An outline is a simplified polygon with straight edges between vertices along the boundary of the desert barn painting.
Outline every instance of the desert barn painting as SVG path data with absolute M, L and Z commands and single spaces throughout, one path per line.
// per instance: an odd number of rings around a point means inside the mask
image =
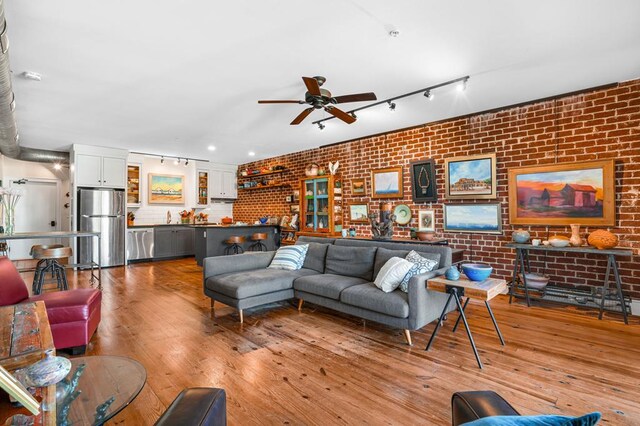
M 613 163 L 609 161 L 596 161 L 598 162 L 557 164 L 509 170 L 510 208 L 511 222 L 521 224 L 537 224 L 564 225 L 570 223 L 601 225 L 613 225 Z

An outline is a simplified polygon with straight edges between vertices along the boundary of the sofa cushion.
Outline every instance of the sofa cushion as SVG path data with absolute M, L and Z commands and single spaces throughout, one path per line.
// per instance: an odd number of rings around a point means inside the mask
M 205 285 L 209 290 L 237 299 L 241 299 L 283 290 L 291 289 L 295 279 L 303 276 L 317 274 L 317 272 L 309 269 L 301 269 L 293 271 L 288 270 L 264 268 L 256 270 L 240 272 L 234 272 L 210 277 L 205 281 Z
M 27 302 L 44 301 L 50 325 L 80 321 L 87 321 L 94 310 L 101 304 L 102 292 L 96 289 L 87 288 L 62 291 L 50 292 L 30 297 Z
M 268 268 L 274 269 L 293 270 L 298 270 L 302 268 L 309 246 L 308 244 L 304 244 L 300 245 L 288 246 L 278 248 Z
M 367 282 L 366 280 L 356 277 L 352 277 L 330 274 L 318 274 L 320 275 L 315 275 L 298 278 L 294 281 L 294 289 L 305 292 L 334 299 L 339 300 L 341 292 L 346 288 Z
M 311 242 L 307 243 L 309 248 L 306 255 L 304 263 L 302 267 L 308 269 L 314 270 L 320 273 L 324 273 L 327 249 L 330 244 L 323 244 Z
M 421 274 L 432 271 L 437 268 L 439 261 L 427 258 L 412 250 L 406 257 L 406 260 L 412 263 L 412 267 L 407 273 L 402 280 L 399 286 L 400 290 L 404 292 L 408 292 L 408 284 L 411 278 L 416 275 Z
M 387 261 L 393 257 L 399 257 L 404 259 L 409 252 L 409 250 L 392 250 L 384 248 L 378 248 L 375 258 L 374 266 L 373 277 L 377 277 L 381 268 L 387 263 Z
M 343 290 L 340 297 L 340 301 L 346 304 L 370 310 L 376 312 L 399 318 L 407 318 L 409 314 L 408 295 L 400 290 L 396 290 L 390 293 L 386 293 L 379 289 L 372 283 L 367 283 L 356 285 Z
M 368 281 L 373 280 L 373 270 L 375 254 L 377 249 L 376 247 L 345 247 L 330 245 L 327 251 L 325 269 L 324 273 L 362 278 Z
M 593 412 L 579 417 L 575 417 L 556 415 L 543 415 L 521 416 L 494 416 L 482 418 L 463 424 L 469 426 L 595 426 L 601 418 L 601 413 L 597 412 Z
M 413 263 L 405 259 L 397 257 L 391 257 L 380 270 L 373 283 L 380 289 L 386 293 L 394 291 L 400 284 L 403 280 L 405 276 L 413 266 Z

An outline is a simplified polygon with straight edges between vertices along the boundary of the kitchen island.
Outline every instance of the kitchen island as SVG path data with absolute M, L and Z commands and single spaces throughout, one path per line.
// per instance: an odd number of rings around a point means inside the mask
M 245 242 L 241 246 L 245 252 L 249 251 L 250 246 L 255 242 L 250 239 L 254 233 L 267 233 L 267 239 L 263 241 L 269 251 L 276 250 L 279 245 L 280 237 L 280 227 L 275 225 L 191 225 L 195 230 L 195 257 L 198 265 L 202 266 L 204 258 L 209 257 L 226 255 L 224 252 L 228 245 L 224 242 L 231 236 L 241 236 L 245 237 Z

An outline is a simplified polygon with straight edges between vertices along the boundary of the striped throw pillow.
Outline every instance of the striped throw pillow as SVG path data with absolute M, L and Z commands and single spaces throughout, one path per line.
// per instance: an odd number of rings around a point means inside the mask
M 299 270 L 303 265 L 309 246 L 307 243 L 302 245 L 296 245 L 281 247 L 277 250 L 273 259 L 268 268 L 274 269 L 293 270 Z

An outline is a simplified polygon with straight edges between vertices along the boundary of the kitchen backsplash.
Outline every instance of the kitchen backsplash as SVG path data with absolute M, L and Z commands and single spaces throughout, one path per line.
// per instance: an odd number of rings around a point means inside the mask
M 180 222 L 180 217 L 179 212 L 185 210 L 185 206 L 144 206 L 139 208 L 128 208 L 127 210 L 135 213 L 135 225 L 158 224 L 162 224 L 166 223 L 167 211 L 171 211 L 172 223 L 176 223 Z M 209 222 L 220 222 L 221 218 L 227 216 L 232 218 L 233 210 L 233 203 L 212 203 L 206 208 L 197 208 L 195 213 L 203 212 L 209 215 Z

